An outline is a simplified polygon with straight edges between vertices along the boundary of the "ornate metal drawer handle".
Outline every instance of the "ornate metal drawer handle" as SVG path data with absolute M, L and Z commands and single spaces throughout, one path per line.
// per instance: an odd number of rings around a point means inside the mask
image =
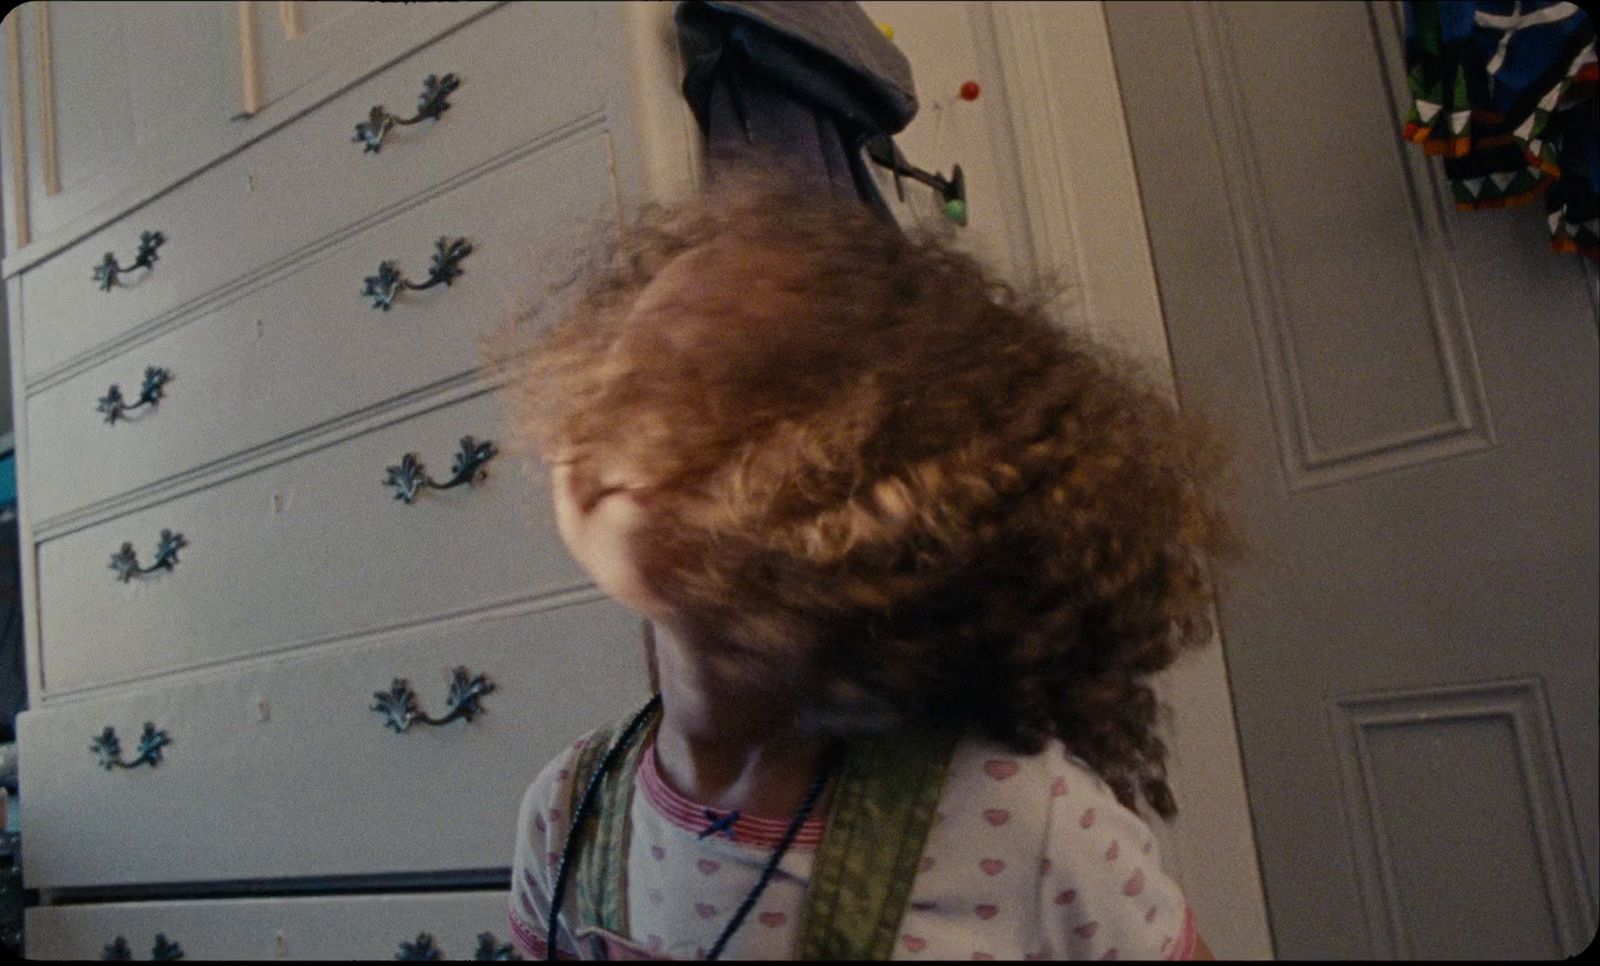
M 512 943 L 498 944 L 492 932 L 483 932 L 478 935 L 478 946 L 473 957 L 475 961 L 516 961 L 521 960 L 521 956 L 517 954 Z
M 158 258 L 157 250 L 165 241 L 164 235 L 158 231 L 146 231 L 141 234 L 139 245 L 134 262 L 126 267 L 119 265 L 113 252 L 106 252 L 101 262 L 94 266 L 93 278 L 98 284 L 102 291 L 109 291 L 113 285 L 120 283 L 119 275 L 141 268 L 151 269 Z
M 169 943 L 163 934 L 157 934 L 151 953 L 151 961 L 175 961 L 185 957 L 180 945 L 175 942 Z M 105 946 L 100 957 L 102 961 L 128 961 L 133 959 L 131 952 L 124 937 L 120 935 L 112 943 Z
M 185 955 L 180 945 L 175 942 L 169 943 L 163 934 L 157 934 L 151 953 L 151 961 L 172 961 L 182 959 Z M 118 935 L 112 944 L 105 945 L 100 959 L 104 961 L 128 961 L 132 959 L 131 952 L 124 937 Z
M 124 543 L 118 552 L 111 556 L 110 568 L 117 572 L 117 580 L 127 583 L 135 576 L 142 576 L 160 570 L 172 571 L 179 562 L 177 552 L 188 544 L 186 539 L 179 533 L 163 529 L 160 535 L 155 560 L 148 566 L 139 565 L 132 543 Z
M 394 959 L 402 961 L 430 961 L 444 959 L 443 952 L 429 933 L 419 933 L 416 942 L 402 942 Z M 473 958 L 476 961 L 519 961 L 523 958 L 517 953 L 511 943 L 497 944 L 495 937 L 490 931 L 478 934 L 478 947 Z
M 172 743 L 165 731 L 154 727 L 153 723 L 146 721 L 140 738 L 138 755 L 130 762 L 122 762 L 120 742 L 113 727 L 108 725 L 102 733 L 94 738 L 89 747 L 98 757 L 100 766 L 109 771 L 118 768 L 130 769 L 146 763 L 155 768 L 163 759 L 162 747 Z
M 169 943 L 164 934 L 157 934 L 151 953 L 151 961 L 172 961 L 182 959 L 185 955 L 180 945 L 175 942 Z M 132 959 L 131 952 L 124 937 L 120 935 L 112 943 L 105 946 L 100 957 L 102 961 L 128 961 Z
M 429 934 L 425 932 L 419 934 L 415 942 L 408 942 L 402 941 L 399 945 L 399 949 L 394 958 L 399 961 L 430 961 L 443 959 L 442 951 L 435 945 L 435 939 Z
M 463 484 L 474 485 L 486 475 L 482 467 L 498 454 L 495 445 L 489 441 L 478 442 L 471 436 L 463 436 L 460 442 L 461 449 L 456 455 L 451 478 L 443 483 L 436 482 L 427 476 L 423 465 L 414 453 L 405 453 L 399 465 L 386 467 L 388 475 L 383 484 L 395 488 L 395 498 L 407 504 L 411 503 L 422 488 L 447 489 Z
M 171 373 L 164 368 L 151 366 L 146 368 L 140 394 L 137 403 L 127 404 L 118 385 L 112 384 L 109 388 L 107 394 L 98 400 L 97 410 L 106 416 L 105 421 L 109 424 L 114 424 L 120 418 L 126 418 L 127 413 L 147 405 L 154 407 L 163 398 L 165 385 L 171 378 Z
M 431 262 L 428 280 L 420 284 L 406 280 L 395 262 L 386 260 L 380 263 L 377 275 L 365 277 L 362 296 L 372 299 L 373 307 L 388 311 L 395 296 L 405 289 L 422 290 L 442 284 L 447 287 L 465 272 L 458 264 L 473 251 L 472 245 L 463 238 L 451 239 L 444 235 L 436 241 L 436 251 Z
M 453 671 L 453 678 L 447 701 L 450 710 L 444 717 L 435 719 L 424 714 L 417 707 L 416 696 L 406 679 L 394 679 L 388 692 L 373 692 L 377 702 L 369 709 L 386 717 L 385 725 L 401 734 L 416 722 L 434 726 L 442 726 L 462 717 L 470 723 L 476 715 L 484 713 L 478 699 L 494 690 L 494 685 L 482 674 L 470 678 L 466 668 L 458 666 Z
M 375 105 L 370 109 L 368 120 L 357 124 L 353 142 L 364 143 L 363 153 L 379 153 L 385 136 L 396 125 L 413 125 L 426 118 L 438 118 L 450 107 L 446 98 L 460 86 L 461 80 L 454 73 L 447 73 L 442 78 L 432 73 L 425 78 L 416 116 L 409 119 L 402 119 L 386 111 L 382 105 Z

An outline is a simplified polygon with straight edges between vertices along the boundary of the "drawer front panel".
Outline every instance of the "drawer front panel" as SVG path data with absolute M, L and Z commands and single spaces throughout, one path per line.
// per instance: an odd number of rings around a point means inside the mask
M 476 338 L 501 324 L 508 297 L 527 281 L 535 248 L 600 215 L 613 199 L 606 133 L 592 130 L 521 158 L 371 227 L 235 301 L 28 399 L 27 506 L 35 525 L 110 499 L 467 372 L 478 363 Z M 473 247 L 450 286 L 400 294 L 385 312 L 361 296 L 363 280 L 390 259 L 418 283 L 426 278 L 439 236 L 466 237 Z M 159 403 L 108 425 L 95 404 L 113 383 L 133 403 L 146 366 L 161 366 L 173 374 Z
M 509 453 L 490 460 L 478 485 L 423 492 L 408 506 L 383 481 L 407 452 L 416 453 L 433 479 L 446 481 L 463 435 L 505 443 L 503 406 L 494 393 L 472 395 L 189 494 L 46 541 L 37 546 L 41 668 L 44 691 L 53 694 L 410 624 L 415 621 L 584 586 L 588 579 L 559 542 L 546 487 Z M 187 540 L 173 569 L 121 582 L 109 563 L 124 543 L 132 543 L 140 567 L 151 567 L 163 529 Z
M 484 932 L 490 933 L 497 948 L 511 942 L 506 919 L 507 891 L 487 891 L 319 897 L 258 898 L 173 902 L 139 902 L 32 908 L 25 911 L 27 959 L 96 961 L 117 937 L 124 937 L 134 960 L 147 960 L 157 933 L 181 947 L 185 961 L 267 960 L 271 959 L 384 961 L 396 959 L 402 942 L 416 943 L 419 933 L 427 933 L 444 960 L 472 960 Z
M 605 94 L 599 79 L 599 18 L 591 4 L 512 4 L 485 15 L 371 78 L 23 275 L 24 370 L 31 382 L 61 370 L 100 345 L 113 346 L 121 335 L 179 307 L 192 308 L 221 295 L 238 279 L 327 241 L 342 230 L 532 140 L 604 110 Z M 375 103 L 401 112 L 414 105 L 426 74 L 458 73 L 462 80 L 441 120 L 396 129 L 378 153 L 366 153 L 351 137 Z M 144 231 L 161 231 L 166 237 L 153 270 L 129 274 L 128 285 L 103 293 L 91 279 L 91 270 L 108 250 L 128 264 Z
M 464 619 L 361 646 L 255 663 L 240 672 L 24 712 L 19 718 L 19 781 L 28 791 L 22 814 L 25 881 L 29 889 L 510 868 L 520 796 L 542 767 L 580 734 L 640 707 L 647 693 L 640 620 L 620 605 L 590 596 L 589 601 L 492 618 Z M 479 699 L 483 714 L 437 727 L 417 724 L 397 734 L 372 707 L 399 677 L 415 691 L 418 710 L 435 718 L 446 717 L 452 667 L 487 676 L 494 689 Z M 170 737 L 159 765 L 105 771 L 88 746 L 108 725 L 116 729 L 125 762 L 133 759 L 145 720 Z

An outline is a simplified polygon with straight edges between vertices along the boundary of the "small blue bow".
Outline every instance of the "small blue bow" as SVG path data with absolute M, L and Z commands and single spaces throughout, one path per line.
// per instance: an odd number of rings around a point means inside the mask
M 734 840 L 733 824 L 739 819 L 739 811 L 733 811 L 719 817 L 713 810 L 705 809 L 704 814 L 709 823 L 707 828 L 699 834 L 698 840 L 702 840 L 711 835 L 719 833 L 725 834 L 730 840 Z

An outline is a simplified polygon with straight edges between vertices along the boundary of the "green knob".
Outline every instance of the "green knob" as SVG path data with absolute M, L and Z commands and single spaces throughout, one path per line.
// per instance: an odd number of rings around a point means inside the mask
M 946 218 L 960 226 L 966 227 L 967 223 L 967 210 L 965 202 L 960 199 L 952 199 L 943 206 L 943 212 Z

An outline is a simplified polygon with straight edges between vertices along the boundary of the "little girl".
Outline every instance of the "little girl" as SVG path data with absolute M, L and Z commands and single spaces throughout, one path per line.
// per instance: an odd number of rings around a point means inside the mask
M 1225 449 L 1207 425 L 1181 413 L 1131 365 L 1072 333 L 938 238 L 909 239 L 862 208 L 745 187 L 646 215 L 614 236 L 585 274 L 575 306 L 520 359 L 510 393 L 517 429 L 549 466 L 559 529 L 569 549 L 601 588 L 654 623 L 650 676 L 658 694 L 636 714 L 584 737 L 540 773 L 521 802 L 509 913 L 518 948 L 531 958 L 1210 959 L 1179 888 L 1163 873 L 1150 829 L 1134 810 L 1140 796 L 1162 818 L 1174 815 L 1148 677 L 1211 636 L 1206 556 L 1231 556 L 1239 545 L 1213 492 Z

